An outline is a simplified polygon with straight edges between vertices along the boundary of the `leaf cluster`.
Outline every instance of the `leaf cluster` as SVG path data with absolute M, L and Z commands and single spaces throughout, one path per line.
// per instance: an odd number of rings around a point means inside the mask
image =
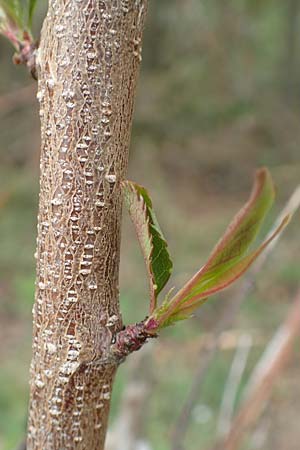
M 30 32 L 31 27 L 32 25 L 33 15 L 37 4 L 37 0 L 0 0 L 0 27 L 4 28 L 11 27 L 18 30 L 20 34 L 25 31 Z
M 125 202 L 134 225 L 146 264 L 148 274 L 150 290 L 150 315 L 145 324 L 147 331 L 153 333 L 178 321 L 188 318 L 212 295 L 226 288 L 243 275 L 252 264 L 264 250 L 281 232 L 289 221 L 290 215 L 286 216 L 271 236 L 266 239 L 259 247 L 251 251 L 249 250 L 261 228 L 262 224 L 274 201 L 275 193 L 273 182 L 270 173 L 265 167 L 257 171 L 253 188 L 249 199 L 233 219 L 224 234 L 214 248 L 207 261 L 193 277 L 170 299 L 170 292 L 163 300 L 161 305 L 157 305 L 157 297 L 168 281 L 171 274 L 173 265 L 168 250 L 167 243 L 158 224 L 149 194 L 144 187 L 129 181 L 123 181 L 122 186 Z

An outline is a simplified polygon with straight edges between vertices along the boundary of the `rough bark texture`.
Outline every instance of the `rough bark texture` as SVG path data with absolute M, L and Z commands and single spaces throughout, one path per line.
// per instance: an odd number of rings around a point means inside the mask
M 135 88 L 141 56 L 141 39 L 147 0 L 50 0 L 48 13 L 43 28 L 37 62 L 42 139 L 37 251 L 37 277 L 36 298 L 33 311 L 34 317 L 33 356 L 31 368 L 31 393 L 27 450 L 62 450 L 67 449 L 102 450 L 104 445 L 112 384 L 117 365 L 111 351 L 111 342 L 122 326 L 118 302 L 118 277 L 121 209 L 120 181 L 124 176 L 127 164 Z

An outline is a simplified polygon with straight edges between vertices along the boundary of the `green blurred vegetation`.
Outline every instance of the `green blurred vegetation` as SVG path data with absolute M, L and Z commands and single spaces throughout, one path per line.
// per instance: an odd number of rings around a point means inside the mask
M 199 267 L 233 215 L 245 199 L 250 188 L 254 169 L 263 164 L 268 165 L 278 188 L 278 202 L 270 218 L 270 224 L 298 183 L 300 172 L 300 99 L 299 22 L 300 0 L 160 0 L 160 3 L 150 2 L 131 151 L 130 178 L 148 187 L 175 262 L 175 272 L 169 286 L 178 286 Z M 27 383 L 31 341 L 31 309 L 34 292 L 34 257 L 38 187 L 39 127 L 34 92 L 25 69 L 14 67 L 11 62 L 12 51 L 7 42 L 1 38 L 0 43 L 0 278 L 0 450 L 15 449 L 25 431 L 27 400 Z M 170 431 L 188 391 L 195 366 L 195 360 L 203 334 L 213 330 L 216 322 L 226 308 L 226 299 L 223 295 L 222 300 L 216 297 L 200 311 L 194 319 L 164 332 L 154 349 L 155 381 L 149 402 L 146 429 L 147 437 L 155 450 L 168 450 Z M 255 291 L 243 306 L 233 326 L 259 334 L 262 338 L 252 352 L 247 368 L 247 376 L 287 310 L 300 279 L 299 212 L 258 279 Z M 214 437 L 218 410 L 233 354 L 233 350 L 222 350 L 211 366 L 193 413 L 186 444 L 187 450 L 198 450 L 210 445 Z M 141 319 L 147 312 L 147 283 L 142 259 L 128 218 L 124 218 L 121 270 L 121 305 L 125 323 Z M 299 393 L 290 394 L 300 372 L 299 353 L 282 381 L 286 389 L 284 394 L 275 392 L 269 412 L 271 419 L 292 410 L 296 421 Z M 299 430 L 291 421 L 282 424 L 276 419 L 269 432 L 288 437 L 288 446 L 276 446 L 271 438 L 264 443 L 264 450 L 296 450 L 300 439 Z M 129 375 L 125 364 L 118 374 L 112 406 L 112 422 L 117 415 L 120 398 Z M 43 2 L 40 2 L 40 11 L 35 25 L 38 30 L 43 14 Z M 280 394 L 292 401 L 280 401 Z

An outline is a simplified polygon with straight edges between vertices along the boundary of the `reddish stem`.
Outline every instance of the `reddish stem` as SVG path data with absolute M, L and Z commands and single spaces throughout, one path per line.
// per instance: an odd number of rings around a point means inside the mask
M 156 338 L 157 335 L 149 332 L 145 324 L 146 320 L 142 321 L 133 325 L 127 325 L 124 329 L 117 333 L 113 340 L 111 347 L 111 354 L 115 357 L 121 362 L 131 353 L 138 350 L 151 338 Z
M 36 57 L 37 43 L 33 41 L 31 34 L 26 31 L 21 32 L 18 28 L 11 24 L 7 24 L 5 28 L 0 31 L 12 44 L 16 50 L 16 52 L 13 58 L 13 62 L 18 65 L 25 65 L 28 69 L 34 79 L 37 79 L 36 61 Z M 21 33 L 22 37 L 20 38 Z

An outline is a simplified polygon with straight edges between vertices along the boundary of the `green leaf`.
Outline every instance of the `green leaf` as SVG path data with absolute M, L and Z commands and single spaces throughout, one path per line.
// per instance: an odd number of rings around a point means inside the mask
M 206 301 L 208 297 L 230 285 L 244 273 L 267 246 L 285 227 L 289 221 L 290 215 L 286 216 L 280 225 L 270 237 L 256 250 L 247 255 L 249 247 L 256 237 L 266 216 L 274 201 L 274 189 L 271 177 L 267 169 L 262 169 L 257 172 L 254 186 L 249 200 L 235 217 L 227 229 L 224 235 L 214 249 L 207 262 L 194 276 L 171 300 L 167 300 L 163 305 L 154 312 L 152 318 L 157 321 L 158 328 L 164 327 L 177 320 L 181 320 L 182 315 L 189 315 Z
M 37 4 L 37 0 L 0 0 L 0 8 L 3 12 L 10 24 L 19 29 L 18 31 L 21 33 L 25 31 L 29 31 L 30 26 L 31 27 L 34 11 Z
M 166 284 L 171 274 L 173 265 L 168 252 L 167 244 L 156 218 L 151 199 L 145 188 L 135 183 L 128 181 L 122 181 L 122 187 L 125 203 L 129 211 L 130 216 L 134 225 L 145 261 L 149 278 L 150 292 L 150 312 L 153 312 L 157 304 L 157 297 Z
M 29 0 L 28 9 L 28 26 L 31 27 L 33 18 L 33 15 L 37 4 L 37 0 Z
M 21 2 L 21 0 L 0 0 L 0 7 L 3 11 L 10 22 L 14 23 L 17 27 L 21 29 L 25 29 L 25 17 L 24 2 Z
M 167 327 L 176 323 L 176 322 L 184 320 L 190 318 L 196 310 L 202 306 L 209 299 L 206 297 L 196 301 L 190 305 L 181 305 L 181 307 L 169 314 L 169 305 L 164 302 L 162 306 L 156 314 L 157 326 L 161 329 Z M 160 317 L 164 317 L 163 321 Z

